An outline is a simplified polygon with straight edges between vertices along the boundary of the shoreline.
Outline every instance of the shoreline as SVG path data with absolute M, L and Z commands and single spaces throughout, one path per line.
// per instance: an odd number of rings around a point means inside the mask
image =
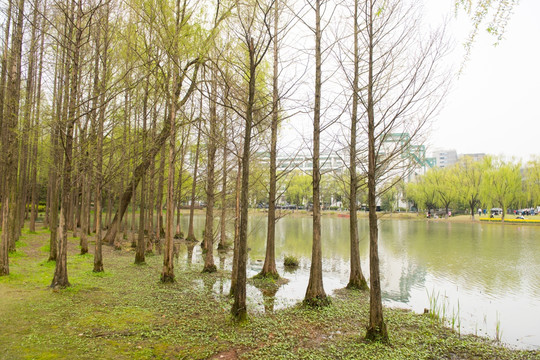
M 330 307 L 316 309 L 304 307 L 301 303 L 273 312 L 273 297 L 264 286 L 260 288 L 262 299 L 248 299 L 249 322 L 241 325 L 235 324 L 229 316 L 231 302 L 224 284 L 231 272 L 221 269 L 213 274 L 201 274 L 202 265 L 197 263 L 188 265 L 183 257 L 175 261 L 176 284 L 163 285 L 158 280 L 163 260 L 159 254 L 146 256 L 146 266 L 133 265 L 134 252 L 128 241 L 123 241 L 121 251 L 108 246 L 104 247 L 105 273 L 92 273 L 93 254 L 79 255 L 79 239 L 70 237 L 68 241 L 68 272 L 72 286 L 66 289 L 54 291 L 48 288 L 54 271 L 54 263 L 46 261 L 49 230 L 39 229 L 37 234 L 29 234 L 26 228 L 15 253 L 10 256 L 11 275 L 0 278 L 0 324 L 5 330 L 0 338 L 0 355 L 9 359 L 38 358 L 168 359 L 179 358 L 202 359 L 273 359 L 278 358 L 343 359 L 409 359 L 457 358 L 462 359 L 529 359 L 540 357 L 539 350 L 516 350 L 486 338 L 461 334 L 445 326 L 435 316 L 384 306 L 384 314 L 390 335 L 391 346 L 367 342 L 363 338 L 369 315 L 369 293 L 342 289 L 335 290 Z M 254 311 L 254 302 L 264 304 L 265 313 Z M 95 240 L 91 236 L 91 251 Z

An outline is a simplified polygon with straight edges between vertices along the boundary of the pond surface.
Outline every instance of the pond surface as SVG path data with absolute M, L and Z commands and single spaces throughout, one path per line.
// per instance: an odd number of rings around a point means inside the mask
M 540 227 L 496 224 L 436 222 L 385 218 L 379 221 L 379 247 L 383 301 L 388 306 L 406 308 L 421 313 L 435 300 L 437 311 L 462 332 L 498 338 L 505 343 L 519 348 L 540 349 Z M 248 285 L 249 310 L 268 311 L 289 306 L 303 300 L 308 282 L 311 255 L 312 217 L 285 217 L 276 224 L 276 260 L 279 273 L 290 281 L 273 294 L 263 294 L 253 286 Z M 349 275 L 349 218 L 322 217 L 323 274 L 325 291 L 331 295 L 334 289 L 346 287 Z M 258 274 L 265 257 L 266 217 L 255 215 L 250 220 L 248 277 Z M 368 219 L 359 219 L 359 226 L 361 261 L 364 275 L 369 277 L 368 248 Z M 291 272 L 283 269 L 283 257 L 291 254 L 300 260 L 299 268 Z M 220 268 L 231 269 L 232 254 L 222 255 L 215 251 L 215 261 Z M 212 286 L 215 291 L 229 293 L 230 279 L 222 279 Z M 196 216 L 195 221 L 197 233 L 201 234 L 204 224 L 204 216 Z M 203 263 L 199 245 L 195 247 L 192 262 Z M 187 248 L 183 245 L 180 259 L 186 259 Z M 185 230 L 187 225 L 187 215 L 181 220 Z

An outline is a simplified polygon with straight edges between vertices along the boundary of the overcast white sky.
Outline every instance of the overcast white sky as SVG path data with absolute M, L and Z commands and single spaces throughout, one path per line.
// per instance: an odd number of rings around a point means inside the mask
M 455 83 L 440 113 L 434 121 L 430 141 L 430 149 L 436 147 L 456 149 L 458 153 L 485 153 L 510 157 L 514 156 L 527 161 L 532 154 L 540 155 L 540 20 L 540 0 L 522 0 L 516 8 L 504 35 L 504 40 L 497 46 L 493 46 L 495 39 L 482 30 L 474 45 L 470 60 L 465 66 L 464 71 Z M 453 14 L 453 0 L 425 1 L 430 14 L 447 14 L 450 19 L 450 29 L 456 43 L 453 55 L 458 67 L 464 52 L 462 45 L 472 27 L 462 14 L 457 20 Z

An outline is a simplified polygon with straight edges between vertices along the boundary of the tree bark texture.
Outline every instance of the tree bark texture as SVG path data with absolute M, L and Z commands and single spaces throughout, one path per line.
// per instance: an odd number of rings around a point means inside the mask
M 347 288 L 363 290 L 367 290 L 368 286 L 361 268 L 358 233 L 357 202 L 358 176 L 356 162 L 357 145 L 358 104 L 359 80 L 359 61 L 358 36 L 359 31 L 358 20 L 358 14 L 359 0 L 355 0 L 354 23 L 354 72 L 352 98 L 351 133 L 349 153 L 350 157 L 349 169 L 350 173 L 349 205 L 350 215 L 350 276 Z
M 321 230 L 320 195 L 320 177 L 321 177 L 319 165 L 320 131 L 321 86 L 322 82 L 321 65 L 321 35 L 322 35 L 320 23 L 321 16 L 320 11 L 320 0 L 315 0 L 315 19 L 316 23 L 315 36 L 316 41 L 315 48 L 315 94 L 313 128 L 314 128 L 313 137 L 313 227 L 312 256 L 309 281 L 304 301 L 309 305 L 314 306 L 319 306 L 328 304 L 328 300 L 323 287 L 322 265 Z

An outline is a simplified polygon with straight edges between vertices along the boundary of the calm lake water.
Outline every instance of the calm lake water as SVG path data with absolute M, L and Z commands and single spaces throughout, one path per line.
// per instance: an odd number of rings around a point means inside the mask
M 430 298 L 436 298 L 440 313 L 445 312 L 447 318 L 454 318 L 462 333 L 469 333 L 497 338 L 497 332 L 504 343 L 520 348 L 540 349 L 540 227 L 495 224 L 434 222 L 409 220 L 394 220 L 389 218 L 380 220 L 379 233 L 379 249 L 384 303 L 389 306 L 407 308 L 419 313 L 430 306 Z M 302 300 L 307 287 L 311 255 L 312 217 L 285 217 L 276 224 L 276 252 L 278 271 L 290 281 L 281 287 L 270 299 L 253 286 L 248 285 L 249 309 L 259 311 L 283 308 Z M 333 290 L 345 287 L 349 276 L 349 218 L 322 217 L 324 290 L 331 295 Z M 250 220 L 248 277 L 257 274 L 262 267 L 265 255 L 266 217 L 254 215 Z M 368 250 L 368 219 L 359 219 L 359 227 L 362 268 L 367 279 L 369 275 Z M 283 269 L 283 257 L 291 254 L 300 260 L 300 267 L 291 273 Z M 231 269 L 232 256 L 220 254 L 215 251 L 215 261 L 220 268 Z M 212 286 L 216 292 L 228 292 L 230 283 L 229 279 L 222 279 Z M 200 247 L 195 245 L 192 263 L 203 263 Z M 204 216 L 196 216 L 195 224 L 199 237 L 204 226 Z M 179 261 L 184 263 L 187 258 L 187 248 L 183 245 Z M 183 229 L 187 228 L 187 215 L 182 218 Z

